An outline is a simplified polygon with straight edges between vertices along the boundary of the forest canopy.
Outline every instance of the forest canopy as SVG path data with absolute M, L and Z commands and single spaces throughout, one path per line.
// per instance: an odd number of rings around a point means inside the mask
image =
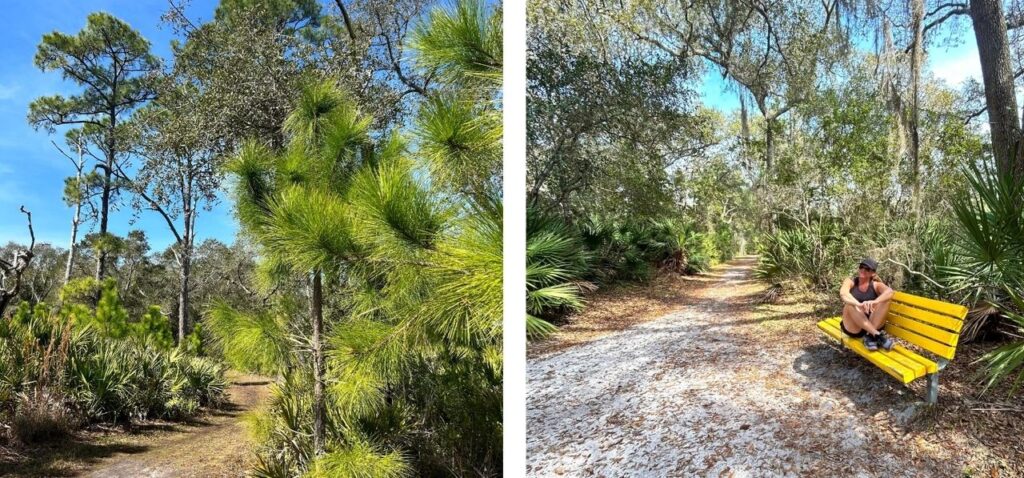
M 1023 51 L 1021 3 L 992 0 L 964 2 L 704 2 L 676 4 L 635 0 L 607 8 L 599 3 L 571 1 L 532 1 L 528 7 L 528 156 L 527 333 L 542 337 L 564 316 L 583 307 L 588 291 L 614 281 L 647 278 L 658 268 L 692 273 L 738 253 L 758 253 L 758 276 L 773 285 L 763 300 L 777 300 L 785 291 L 808 290 L 832 294 L 865 255 L 880 260 L 882 278 L 894 288 L 971 306 L 963 340 L 1017 330 L 1020 310 L 1014 298 L 1024 292 L 1021 229 L 1024 178 L 1017 96 Z M 932 70 L 951 48 L 977 52 L 981 75 L 953 85 Z M 1019 352 L 995 350 L 986 363 L 992 381 L 1024 372 Z

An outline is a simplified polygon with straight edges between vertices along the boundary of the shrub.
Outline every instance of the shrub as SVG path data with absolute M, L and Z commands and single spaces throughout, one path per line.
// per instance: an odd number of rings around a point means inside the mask
M 63 437 L 70 433 L 76 425 L 74 416 L 59 397 L 55 396 L 44 390 L 38 390 L 27 393 L 19 394 L 15 406 L 15 410 L 11 424 L 11 432 L 14 438 L 25 444 L 31 444 Z
M 864 254 L 861 247 L 851 247 L 848 231 L 844 231 L 838 223 L 825 219 L 810 224 L 807 228 L 787 230 L 783 229 L 773 234 L 767 234 L 762 237 L 758 247 L 759 263 L 754 275 L 760 278 L 778 285 L 788 281 L 802 282 L 819 291 L 836 289 L 852 263 Z
M 577 241 L 572 231 L 563 223 L 555 219 L 546 217 L 535 211 L 529 209 L 527 217 L 526 274 L 527 304 L 526 329 L 528 338 L 535 339 L 545 337 L 554 331 L 555 327 L 549 321 L 552 317 L 565 312 L 579 310 L 583 305 L 581 294 L 583 288 L 587 287 L 581 278 L 587 263 L 587 256 L 581 243 Z
M 1009 291 L 1024 289 L 1024 187 L 1024 181 L 1014 179 L 1013 175 L 999 175 L 990 167 L 981 168 L 973 167 L 964 173 L 971 187 L 963 194 L 954 200 L 953 207 L 958 222 L 952 233 L 953 243 L 949 265 L 940 269 L 943 282 L 950 287 L 952 293 L 960 296 L 975 309 L 982 312 L 969 315 L 962 333 L 963 339 L 969 340 L 976 336 L 991 316 L 996 316 L 1001 305 L 1003 309 L 1013 304 Z
M 159 417 L 181 418 L 194 414 L 203 406 L 217 406 L 222 403 L 226 386 L 223 367 L 208 359 L 198 358 L 178 349 L 172 349 L 169 323 L 157 308 L 152 308 L 136 323 L 127 322 L 127 314 L 116 296 L 116 289 L 107 285 L 95 313 L 83 304 L 68 304 L 59 311 L 51 311 L 44 303 L 31 308 L 22 302 L 11 321 L 1 321 L 0 334 L 0 413 L 21 428 L 16 432 L 26 440 L 42 440 L 56 435 L 80 422 L 125 422 L 136 418 Z
M 120 299 L 117 289 L 116 283 L 112 279 L 104 282 L 100 293 L 100 297 L 93 316 L 93 322 L 98 330 L 104 335 L 108 337 L 118 339 L 127 336 L 130 331 L 128 323 L 128 313 Z
M 1016 393 L 1024 382 L 1024 341 L 1018 340 L 1000 347 L 986 354 L 982 359 L 986 365 L 985 371 L 987 378 L 986 389 L 1003 380 L 1011 380 L 1010 394 Z M 1013 302 L 1013 307 L 1002 307 L 1005 318 L 1014 326 L 1017 338 L 1024 336 L 1024 315 L 1019 311 L 1024 311 L 1024 300 L 1015 292 L 1007 290 Z
M 193 399 L 201 406 L 220 406 L 223 402 L 228 383 L 224 377 L 224 366 L 206 358 L 191 356 L 186 354 L 179 350 L 171 352 L 170 361 L 177 374 L 173 390 L 175 396 Z
M 203 323 L 196 323 L 193 327 L 192 331 L 184 337 L 183 343 L 180 345 L 187 354 L 198 356 L 203 355 L 203 344 L 202 340 L 203 328 Z M 172 344 L 173 342 L 173 336 L 170 336 L 171 332 L 168 324 L 167 332 Z
M 69 380 L 69 397 L 90 422 L 121 422 L 139 414 L 137 387 L 139 381 L 140 371 L 135 368 L 138 364 L 124 343 L 95 337 L 91 337 L 83 347 L 82 352 L 73 354 L 70 361 Z

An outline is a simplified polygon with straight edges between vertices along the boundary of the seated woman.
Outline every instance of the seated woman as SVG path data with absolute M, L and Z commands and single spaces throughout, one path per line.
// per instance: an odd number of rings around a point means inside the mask
M 894 294 L 893 290 L 879 280 L 876 275 L 877 262 L 869 258 L 865 258 L 859 263 L 858 272 L 854 277 L 845 279 L 840 290 L 840 296 L 844 304 L 841 326 L 843 333 L 854 338 L 863 338 L 864 344 L 868 350 L 874 351 L 881 347 L 890 351 L 895 342 L 884 333 L 883 329 L 887 315 L 890 300 Z

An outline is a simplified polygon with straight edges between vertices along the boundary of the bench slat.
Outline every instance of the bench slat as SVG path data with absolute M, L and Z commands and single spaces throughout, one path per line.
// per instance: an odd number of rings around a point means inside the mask
M 945 315 L 938 314 L 930 311 L 913 307 L 893 300 L 890 304 L 889 312 L 894 313 L 952 331 L 958 333 L 960 332 L 963 324 L 962 320 Z
M 838 340 L 842 340 L 842 335 L 841 331 L 837 327 L 838 322 L 834 322 L 833 319 L 826 319 L 821 321 L 817 324 L 820 329 L 833 338 Z
M 924 374 L 935 373 L 938 371 L 938 364 L 934 361 L 915 352 L 897 343 L 891 351 L 880 351 L 890 355 L 897 354 L 901 355 L 920 364 L 924 367 Z M 842 341 L 845 338 L 839 327 L 841 317 L 835 317 L 820 321 L 817 326 L 834 339 Z
M 892 351 L 904 356 L 924 366 L 925 370 L 925 374 L 936 373 L 938 370 L 938 363 L 918 354 L 911 350 L 906 348 L 898 344 L 893 347 Z
M 878 352 L 909 369 L 913 374 L 913 378 L 917 378 L 926 375 L 926 366 L 900 353 L 893 351 L 896 349 L 890 350 L 883 350 L 880 346 Z
M 893 297 L 895 301 L 942 314 L 948 315 L 961 320 L 967 315 L 968 309 L 964 305 L 955 304 L 918 296 L 897 291 Z
M 936 342 L 955 347 L 957 345 L 959 334 L 954 333 L 920 322 L 907 318 L 899 314 L 890 313 L 886 319 L 886 324 L 894 324 L 900 327 L 911 331 Z M 920 339 L 916 340 L 909 340 L 917 346 Z
M 860 339 L 854 339 L 844 335 L 839 328 L 840 317 L 835 317 L 818 322 L 818 327 L 830 336 L 841 341 L 844 346 L 862 356 L 887 373 L 905 383 L 909 383 L 915 379 L 925 375 L 927 368 L 924 364 L 916 364 L 907 357 L 894 351 L 886 351 L 882 350 L 873 352 L 867 350 Z
M 885 327 L 885 331 L 891 335 L 907 341 L 932 353 L 948 360 L 951 360 L 955 354 L 955 346 L 950 346 L 939 343 L 900 327 L 891 323 Z

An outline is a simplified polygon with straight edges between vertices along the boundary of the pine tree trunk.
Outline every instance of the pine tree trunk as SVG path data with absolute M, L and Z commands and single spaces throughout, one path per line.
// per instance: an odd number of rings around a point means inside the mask
M 312 338 L 314 385 L 313 395 L 314 429 L 314 447 L 316 456 L 322 454 L 325 444 L 325 414 L 326 416 L 324 393 L 324 364 L 322 346 L 323 323 L 322 296 L 322 279 L 320 271 L 314 271 L 312 279 L 310 306 L 310 312 L 313 328 L 313 334 Z
M 1004 13 L 1001 0 L 970 0 L 970 13 L 978 46 L 991 134 L 992 148 L 997 170 L 1000 175 L 1011 175 L 1019 179 L 1024 169 L 1021 158 L 1016 158 L 1016 149 L 1022 133 L 1018 114 L 1009 44 Z
M 112 172 L 110 168 L 112 163 L 108 162 L 108 166 L 105 170 L 99 215 L 99 227 L 100 247 L 97 253 L 97 261 L 95 273 L 95 279 L 101 282 L 106 274 L 106 265 L 107 251 L 106 238 L 108 227 L 109 206 L 111 197 L 112 183 Z

